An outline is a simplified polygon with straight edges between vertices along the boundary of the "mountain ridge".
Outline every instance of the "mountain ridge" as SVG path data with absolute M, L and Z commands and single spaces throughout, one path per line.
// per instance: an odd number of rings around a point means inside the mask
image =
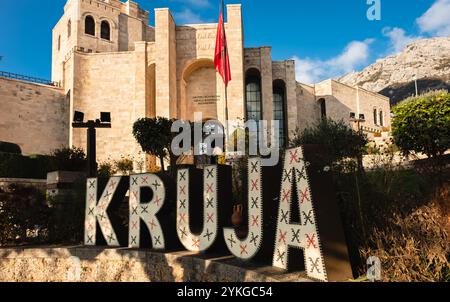
M 359 72 L 352 72 L 336 79 L 345 84 L 353 86 L 360 86 L 367 90 L 385 95 L 391 99 L 391 104 L 394 105 L 407 97 L 415 94 L 415 79 L 417 75 L 418 89 L 419 93 L 437 89 L 445 89 L 450 90 L 450 37 L 439 37 L 435 38 L 422 39 L 416 40 L 405 47 L 400 53 L 388 56 L 382 59 L 379 59 Z

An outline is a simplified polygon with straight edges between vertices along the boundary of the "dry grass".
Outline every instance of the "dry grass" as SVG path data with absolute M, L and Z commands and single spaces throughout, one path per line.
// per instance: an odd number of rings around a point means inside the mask
M 352 262 L 356 269 L 355 273 L 360 276 L 365 276 L 367 268 L 365 261 L 371 256 L 377 256 L 381 259 L 383 281 L 450 281 L 450 172 L 448 168 L 434 169 L 431 162 L 425 161 L 418 166 L 410 167 L 404 166 L 392 160 L 392 152 L 386 151 L 378 155 L 380 160 L 373 170 L 357 177 L 355 173 L 339 173 L 336 178 L 341 214 L 352 257 Z M 359 203 L 356 187 L 362 199 Z M 355 186 L 356 181 L 359 185 Z
M 371 256 L 375 256 L 379 257 L 382 263 L 382 275 L 383 281 L 450 281 L 450 267 L 448 259 L 450 251 L 449 242 L 448 217 L 443 214 L 441 208 L 437 202 L 432 202 L 431 204 L 422 206 L 405 217 L 398 214 L 393 214 L 393 216 L 389 221 L 390 223 L 383 228 L 374 228 L 368 238 L 373 248 L 362 248 L 360 252 L 363 258 L 366 259 Z M 446 193 L 447 202 L 448 204 L 449 191 L 447 188 Z

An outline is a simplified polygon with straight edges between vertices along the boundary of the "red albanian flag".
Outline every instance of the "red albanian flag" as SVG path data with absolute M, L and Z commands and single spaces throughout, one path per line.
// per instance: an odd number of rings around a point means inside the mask
M 226 87 L 231 80 L 231 76 L 229 59 L 225 29 L 223 17 L 223 9 L 221 9 L 219 19 L 217 31 L 215 51 L 214 62 L 215 68 L 219 73 L 222 77 Z

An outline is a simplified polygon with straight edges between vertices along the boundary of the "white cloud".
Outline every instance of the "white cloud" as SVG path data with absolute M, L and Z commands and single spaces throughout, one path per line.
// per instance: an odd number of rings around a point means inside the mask
M 398 53 L 402 51 L 406 46 L 415 40 L 418 39 L 423 38 L 419 36 L 411 36 L 407 35 L 404 29 L 396 27 L 395 28 L 385 27 L 382 32 L 384 36 L 388 37 L 390 41 L 390 50 L 388 50 L 392 53 Z
M 298 57 L 294 57 L 296 64 L 296 77 L 298 81 L 310 84 L 319 82 L 328 78 L 334 78 L 354 70 L 360 67 L 368 61 L 370 50 L 370 45 L 375 40 L 371 39 L 368 39 L 364 41 L 353 41 L 348 44 L 342 53 L 335 57 L 328 60 L 313 59 L 309 58 L 301 59 Z
M 174 17 L 177 23 L 182 24 L 193 24 L 204 23 L 204 22 L 199 14 L 195 13 L 190 9 L 189 8 L 185 8 L 184 10 L 177 12 L 174 13 Z
M 435 36 L 450 36 L 450 0 L 438 0 L 420 17 L 416 21 L 419 26 L 422 33 L 426 33 Z

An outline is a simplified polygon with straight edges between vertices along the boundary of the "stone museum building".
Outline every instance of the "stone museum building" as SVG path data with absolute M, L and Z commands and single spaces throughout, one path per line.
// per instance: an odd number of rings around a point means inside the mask
M 122 2 L 118 0 L 68 0 L 61 18 L 52 31 L 52 85 L 33 83 L 26 79 L 16 80 L 4 73 L 0 74 L 0 140 L 19 144 L 25 154 L 48 153 L 57 148 L 71 146 L 86 148 L 86 129 L 72 129 L 71 122 L 74 111 L 85 112 L 85 120 L 100 118 L 100 112 L 111 112 L 112 129 L 97 129 L 97 155 L 99 161 L 118 159 L 122 156 L 133 156 L 137 162 L 145 158 L 132 135 L 132 125 L 138 118 L 159 116 L 193 121 L 194 112 L 202 112 L 204 120 L 217 119 L 224 124 L 225 118 L 224 84 L 213 65 L 217 24 L 178 24 L 168 8 L 158 8 L 151 12 L 145 11 L 132 1 Z M 232 80 L 228 87 L 228 99 L 229 119 L 279 120 L 283 137 L 282 142 L 286 142 L 297 127 L 302 128 L 312 125 L 324 116 L 358 125 L 370 135 L 390 130 L 390 107 L 388 98 L 357 87 L 350 87 L 331 79 L 312 85 L 296 82 L 295 61 L 272 61 L 271 47 L 245 48 L 241 5 L 226 5 L 226 31 L 230 60 Z

